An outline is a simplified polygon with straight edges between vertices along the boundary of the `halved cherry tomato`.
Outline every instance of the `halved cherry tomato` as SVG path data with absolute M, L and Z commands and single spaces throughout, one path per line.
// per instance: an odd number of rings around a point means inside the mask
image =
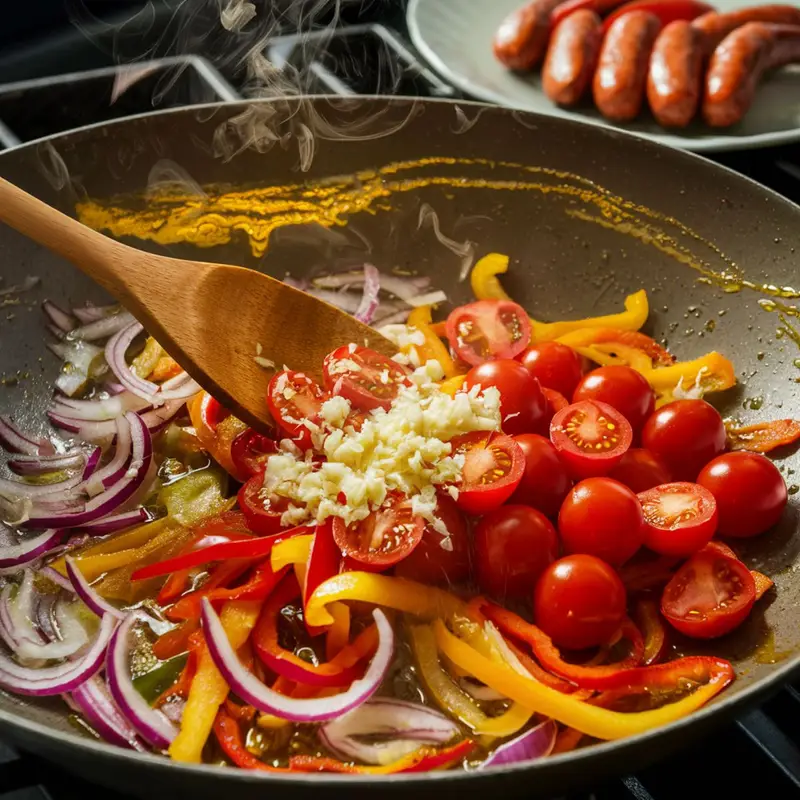
M 239 506 L 246 520 L 248 528 L 254 533 L 260 536 L 267 536 L 278 532 L 284 527 L 281 523 L 281 516 L 289 507 L 289 499 L 276 496 L 266 498 L 262 497 L 263 485 L 263 476 L 259 474 L 249 479 L 240 489 L 237 496 Z
M 302 372 L 284 371 L 276 374 L 270 381 L 266 398 L 269 411 L 279 426 L 289 437 L 293 438 L 298 446 L 304 450 L 311 446 L 311 432 L 304 422 L 319 424 L 322 404 L 328 397 L 327 393 L 312 379 Z
M 653 551 L 664 555 L 689 556 L 701 549 L 710 541 L 716 531 L 718 521 L 717 504 L 711 492 L 696 483 L 678 482 L 658 486 L 638 495 L 645 518 L 644 544 Z
M 578 650 L 605 644 L 618 629 L 626 615 L 626 594 L 624 586 L 614 569 L 603 561 L 591 555 L 571 555 L 554 562 L 544 570 L 536 586 L 534 594 L 534 621 L 559 647 Z
M 453 499 L 445 493 L 438 493 L 435 514 L 449 534 L 446 536 L 434 527 L 430 522 L 426 522 L 422 538 L 418 545 L 395 567 L 395 575 L 424 583 L 435 584 L 461 583 L 469 579 L 471 571 L 470 558 L 471 551 L 469 533 L 466 520 Z
M 800 420 L 788 419 L 781 419 L 744 426 L 726 425 L 729 450 L 742 450 L 759 453 L 765 453 L 777 448 L 795 443 L 800 437 Z
M 696 554 L 680 568 L 664 589 L 661 602 L 661 611 L 669 623 L 680 632 L 693 638 L 706 639 L 719 637 L 738 627 L 747 617 L 755 601 L 755 582 L 750 572 L 742 562 L 715 551 L 706 549 Z
M 331 394 L 345 397 L 354 407 L 364 411 L 370 411 L 377 408 L 389 409 L 401 386 L 409 386 L 408 371 L 404 366 L 371 349 L 354 345 L 348 345 L 336 349 L 325 358 L 323 364 L 324 386 Z
M 528 598 L 544 569 L 558 557 L 558 537 L 552 523 L 539 511 L 526 505 L 505 505 L 483 516 L 475 529 L 474 538 L 477 579 L 480 590 L 496 598 Z
M 575 389 L 572 399 L 575 403 L 585 400 L 599 401 L 610 405 L 626 418 L 635 432 L 640 431 L 645 422 L 655 409 L 655 393 L 646 379 L 638 372 L 629 366 L 615 366 L 599 367 L 585 375 Z
M 721 536 L 748 537 L 760 534 L 778 523 L 788 500 L 788 493 L 784 479 L 775 465 L 766 457 L 758 454 L 745 452 L 734 452 L 721 455 L 709 462 L 703 469 L 697 479 L 698 483 L 709 491 L 715 498 L 719 514 L 719 532 Z
M 532 376 L 538 379 L 542 387 L 554 390 L 565 396 L 571 397 L 583 374 L 581 358 L 570 346 L 554 341 L 536 343 L 524 351 L 518 358 Z
M 582 478 L 607 474 L 621 459 L 630 446 L 633 435 L 631 425 L 616 409 L 605 403 L 592 400 L 585 400 L 568 406 L 554 416 L 550 428 L 550 439 L 573 477 Z
M 587 554 L 598 557 L 611 564 L 619 566 L 633 556 L 642 544 L 644 533 L 644 518 L 638 498 L 629 488 L 614 480 L 606 477 L 597 477 L 584 480 L 575 485 L 567 495 L 559 513 L 558 525 L 565 552 Z
M 524 454 L 518 444 L 510 437 L 494 432 L 478 432 L 462 434 L 451 441 L 453 455 L 463 455 L 465 459 L 457 502 L 460 508 L 468 513 L 480 515 L 499 507 L 511 496 L 521 481 L 525 463 Z
M 244 483 L 251 477 L 264 470 L 266 460 L 269 456 L 278 452 L 278 445 L 274 440 L 262 434 L 258 433 L 250 427 L 236 436 L 231 445 L 231 457 L 233 464 L 237 471 L 235 476 Z
M 335 517 L 333 524 L 333 537 L 342 554 L 359 563 L 375 569 L 386 569 L 404 559 L 421 541 L 425 525 L 424 520 L 413 514 L 410 501 L 401 495 L 390 498 L 382 507 L 372 513 L 364 520 L 347 526 L 341 518 Z
M 526 457 L 524 471 L 518 487 L 511 498 L 511 503 L 527 505 L 537 509 L 549 517 L 555 518 L 571 486 L 572 482 L 552 443 L 544 437 L 536 434 L 524 434 L 514 438 Z
M 500 393 L 501 426 L 504 432 L 510 435 L 544 431 L 548 410 L 547 401 L 537 380 L 518 362 L 510 359 L 500 359 L 486 362 L 470 369 L 465 378 L 465 384 L 468 390 L 476 386 L 497 388 Z
M 198 411 L 203 422 L 211 431 L 214 431 L 221 421 L 230 416 L 230 412 L 221 405 L 217 400 L 207 393 L 203 393 Z
M 531 327 L 528 315 L 520 305 L 506 300 L 483 300 L 455 308 L 447 318 L 446 327 L 447 337 L 455 353 L 468 364 L 476 365 L 488 360 L 499 358 L 512 359 L 525 349 L 529 343 L 531 335 Z
M 661 484 L 670 483 L 672 479 L 669 471 L 664 463 L 657 457 L 644 448 L 630 448 L 623 456 L 619 463 L 608 472 L 608 476 L 624 484 L 635 493 L 639 494 Z
M 694 481 L 702 468 L 712 459 L 724 451 L 726 444 L 726 432 L 720 413 L 706 402 L 698 399 L 685 399 L 671 402 L 660 408 L 648 418 L 642 431 L 642 445 L 661 459 L 672 473 L 675 480 Z

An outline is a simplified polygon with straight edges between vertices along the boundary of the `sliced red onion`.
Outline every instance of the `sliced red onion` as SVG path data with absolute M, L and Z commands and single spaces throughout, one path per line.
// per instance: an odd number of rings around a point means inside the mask
M 53 325 L 55 325 L 61 332 L 66 333 L 72 330 L 75 326 L 75 318 L 51 301 L 46 299 L 42 304 L 42 309 Z
M 51 405 L 50 410 L 57 415 L 79 420 L 94 421 L 113 420 L 128 411 L 143 411 L 151 404 L 130 392 L 123 392 L 122 394 L 104 399 L 92 400 L 76 400 L 69 398 L 62 398 Z
M 319 733 L 326 746 L 343 759 L 378 765 L 390 763 L 418 749 L 421 744 L 444 744 L 461 733 L 458 724 L 426 706 L 389 698 L 378 697 L 371 699 L 357 708 L 322 726 Z
M 413 307 L 417 307 L 447 302 L 447 295 L 441 290 L 431 292 L 412 296 L 405 299 L 408 304 Z
M 27 523 L 28 527 L 39 528 L 53 527 L 64 528 L 75 528 L 100 519 L 118 508 L 135 493 L 146 479 L 152 460 L 152 439 L 144 419 L 132 412 L 127 412 L 125 417 L 131 425 L 132 443 L 132 454 L 128 469 L 117 483 L 85 504 L 83 510 L 57 514 L 41 510 L 35 503 Z
M 79 474 L 51 484 L 32 484 L 17 480 L 0 478 L 0 496 L 12 500 L 24 497 L 33 499 L 44 498 L 53 501 L 69 497 L 83 480 Z
M 0 569 L 18 568 L 33 561 L 46 553 L 62 541 L 64 537 L 63 531 L 55 529 L 47 530 L 35 536 L 21 536 L 0 524 L 0 529 L 9 534 L 10 542 L 0 546 Z
M 86 719 L 91 726 L 102 739 L 117 746 L 131 748 L 142 752 L 146 750 L 139 740 L 136 731 L 126 718 L 114 701 L 104 681 L 98 676 L 94 676 L 73 691 L 69 698 L 76 708 Z
M 377 269 L 371 264 L 364 264 L 364 291 L 359 305 L 354 315 L 356 319 L 366 324 L 370 324 L 379 305 L 380 279 L 380 274 Z
M 134 317 L 128 312 L 122 312 L 96 320 L 84 325 L 69 332 L 69 339 L 80 339 L 88 341 L 93 341 L 115 335 L 120 331 L 129 326 L 135 321 Z
M 131 632 L 136 622 L 146 617 L 139 612 L 134 612 L 129 614 L 116 630 L 109 646 L 106 667 L 109 688 L 112 696 L 123 713 L 140 735 L 153 746 L 165 750 L 177 735 L 177 728 L 161 713 L 151 707 L 133 685 L 130 669 Z M 103 621 L 113 617 L 109 614 L 103 617 Z
M 55 453 L 55 449 L 49 441 L 41 437 L 37 437 L 24 433 L 16 427 L 8 416 L 0 414 L 0 447 L 11 453 L 17 453 L 29 455 L 51 455 Z
M 212 659 L 235 693 L 245 701 L 263 712 L 297 722 L 310 722 L 331 720 L 363 704 L 375 693 L 386 675 L 394 653 L 394 632 L 384 613 L 378 609 L 372 611 L 378 630 L 379 642 L 376 652 L 363 678 L 353 682 L 345 692 L 330 697 L 303 699 L 291 698 L 276 692 L 264 684 L 244 667 L 232 647 L 220 620 L 209 601 L 204 598 L 202 610 L 202 624 Z
M 102 449 L 99 447 L 94 447 L 87 457 L 81 477 L 85 481 L 94 474 L 99 464 L 102 454 Z
M 356 313 L 360 305 L 360 300 L 356 295 L 347 293 L 321 289 L 308 289 L 307 293 L 344 311 L 351 314 Z
M 86 491 L 90 496 L 94 496 L 111 487 L 123 477 L 132 453 L 132 431 L 129 419 L 123 415 L 115 420 L 116 437 L 115 438 L 116 448 L 114 456 L 105 466 L 94 472 L 81 484 L 80 488 Z
M 115 437 L 116 425 L 115 420 L 108 420 L 100 422 L 87 422 L 58 415 L 48 410 L 48 416 L 53 424 L 62 429 L 76 434 L 85 441 L 94 442 L 107 442 Z M 185 400 L 172 400 L 159 407 L 139 414 L 152 433 L 156 433 L 172 420 L 185 404 Z
M 124 530 L 133 526 L 147 522 L 152 518 L 151 514 L 144 508 L 139 508 L 131 511 L 122 512 L 114 515 L 110 515 L 95 522 L 81 526 L 71 530 L 88 533 L 91 536 L 101 536 L 106 535 Z
M 201 389 L 200 385 L 184 372 L 166 381 L 161 385 L 159 393 L 155 396 L 155 404 L 160 405 L 169 400 L 185 400 L 197 394 Z
M 390 313 L 386 316 L 382 316 L 374 320 L 372 324 L 374 327 L 378 327 L 386 325 L 400 324 L 404 324 L 407 322 L 410 312 L 408 308 Z
M 35 668 L 22 666 L 0 652 L 0 685 L 15 693 L 31 696 L 50 696 L 71 692 L 99 671 L 102 666 L 107 648 L 118 621 L 110 615 L 105 615 L 101 621 L 96 635 L 91 644 L 73 658 L 51 667 Z
M 137 376 L 131 369 L 126 360 L 126 352 L 131 343 L 145 328 L 139 323 L 134 320 L 131 324 L 117 332 L 108 342 L 105 349 L 106 361 L 119 382 L 134 394 L 152 404 L 154 396 L 159 389 L 158 385 Z
M 384 288 L 401 298 L 405 295 L 413 296 L 430 285 L 430 278 L 426 276 L 404 276 L 382 275 L 382 281 L 389 280 L 389 284 L 384 284 Z M 318 277 L 313 280 L 314 287 L 332 289 L 347 286 L 362 285 L 365 279 L 364 271 L 348 271 L 350 272 L 338 273 Z M 397 289 L 402 285 L 402 290 Z M 390 290 L 390 286 L 395 287 Z
M 41 645 L 47 641 L 40 631 L 34 627 L 33 619 L 34 615 L 34 591 L 32 573 L 26 572 L 19 587 L 12 583 L 7 583 L 0 592 L 0 620 L 3 630 L 3 638 L 16 656 L 20 647 L 25 643 L 37 644 Z M 13 595 L 16 587 L 16 596 Z
M 97 593 L 83 575 L 70 556 L 66 556 L 65 561 L 67 574 L 75 592 L 88 608 L 100 617 L 107 613 L 124 620 L 126 614 Z
M 77 606 L 73 602 L 65 601 L 62 596 L 55 608 L 55 617 L 59 638 L 45 643 L 34 641 L 30 637 L 26 637 L 14 650 L 16 656 L 23 659 L 52 660 L 72 657 L 85 646 L 89 639 L 86 629 L 81 623 L 77 615 Z M 32 616 L 31 612 L 25 611 L 26 616 Z M 31 621 L 28 626 L 33 626 Z M 11 601 L 13 607 L 15 601 Z
M 82 451 L 73 450 L 66 453 L 46 456 L 20 454 L 9 458 L 7 464 L 9 468 L 15 473 L 22 476 L 41 475 L 46 473 L 73 469 L 83 466 L 86 461 L 86 456 Z
M 552 751 L 556 741 L 557 725 L 553 720 L 547 720 L 496 749 L 477 769 L 481 770 L 504 765 L 533 761 L 548 756 Z
M 38 628 L 46 639 L 53 640 L 59 638 L 59 634 L 55 617 L 55 611 L 59 597 L 55 594 L 45 594 L 39 596 L 35 606 L 35 621 Z
M 69 579 L 50 566 L 44 566 L 39 571 L 40 575 L 41 575 L 54 584 L 74 594 L 74 589 Z
M 75 316 L 82 325 L 86 325 L 89 323 L 104 319 L 120 311 L 118 305 L 97 306 L 87 301 L 84 306 L 71 309 L 72 315 Z

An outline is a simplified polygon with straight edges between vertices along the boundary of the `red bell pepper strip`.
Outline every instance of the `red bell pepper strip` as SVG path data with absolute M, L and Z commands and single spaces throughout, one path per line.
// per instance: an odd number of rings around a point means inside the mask
M 637 627 L 629 620 L 625 621 L 621 629 L 622 635 L 630 641 L 630 654 L 621 661 L 610 665 L 587 666 L 574 664 L 564 661 L 550 638 L 536 626 L 526 621 L 514 613 L 490 603 L 483 605 L 483 612 L 486 618 L 493 622 L 504 635 L 515 638 L 529 644 L 536 658 L 545 669 L 570 681 L 582 689 L 604 689 L 617 684 L 620 674 L 637 667 L 641 662 L 644 649 L 644 641 Z
M 185 569 L 171 574 L 159 592 L 156 598 L 159 605 L 163 607 L 169 605 L 186 592 L 191 574 L 191 569 Z
M 153 705 L 158 708 L 166 702 L 169 698 L 177 696 L 187 699 L 193 679 L 196 673 L 199 649 L 204 645 L 203 633 L 198 629 L 191 634 L 188 640 L 187 646 L 189 653 L 186 663 L 178 678 L 174 684 L 166 689 L 156 700 Z
M 632 711 L 630 704 L 633 695 L 643 695 L 646 700 L 668 700 L 668 696 L 673 693 L 683 696 L 692 684 L 703 685 L 711 683 L 720 684 L 720 689 L 729 684 L 736 677 L 731 663 L 723 659 L 710 656 L 688 656 L 664 663 L 619 672 L 616 682 L 609 683 L 607 690 L 589 702 L 607 708 L 612 707 L 620 700 L 626 700 L 626 710 Z
M 339 573 L 342 560 L 342 554 L 333 537 L 333 527 L 332 520 L 330 519 L 324 523 L 316 526 L 314 537 L 310 549 L 303 589 L 303 604 L 304 610 L 308 599 L 318 587 L 327 580 Z M 312 636 L 321 634 L 326 629 L 306 624 L 306 628 Z
M 568 727 L 560 730 L 556 737 L 556 741 L 550 755 L 569 752 L 575 749 L 584 737 L 583 733 L 577 729 Z
M 214 723 L 213 730 L 223 752 L 232 763 L 241 768 L 269 772 L 289 772 L 289 769 L 270 767 L 247 750 L 239 723 L 236 719 L 229 714 L 226 708 L 220 708 Z
M 229 697 L 225 701 L 224 706 L 226 713 L 233 718 L 239 721 L 247 724 L 251 724 L 255 718 L 256 714 L 256 709 L 250 705 L 244 705 L 237 703 Z
M 169 620 L 176 621 L 200 618 L 202 601 L 206 597 L 213 603 L 229 600 L 262 600 L 268 597 L 288 570 L 288 567 L 274 573 L 269 558 L 256 567 L 247 582 L 232 589 L 220 587 L 218 581 L 211 580 L 196 591 L 181 598 L 164 613 Z M 237 561 L 220 564 L 216 571 L 227 571 L 238 576 L 247 569 L 248 564 Z
M 189 648 L 190 637 L 199 629 L 199 619 L 188 620 L 163 634 L 157 639 L 153 645 L 153 652 L 155 656 L 161 660 L 166 660 L 182 653 L 186 652 Z
M 781 419 L 744 426 L 726 425 L 728 447 L 732 450 L 742 450 L 759 453 L 767 453 L 779 447 L 793 444 L 800 439 L 800 420 L 788 419 Z
M 317 665 L 311 664 L 280 646 L 277 627 L 282 608 L 300 596 L 300 589 L 293 574 L 289 574 L 281 582 L 265 603 L 252 635 L 252 645 L 256 654 L 264 664 L 278 674 L 296 682 L 318 687 L 336 687 L 347 686 L 360 676 L 359 662 L 373 651 L 377 645 L 376 634 L 373 625 L 366 629 L 349 645 L 342 650 L 332 661 Z
M 426 772 L 447 767 L 464 759 L 475 748 L 475 742 L 469 739 L 465 739 L 455 745 L 438 750 L 428 747 L 424 747 L 390 764 L 379 767 L 359 766 L 338 761 L 332 758 L 309 756 L 292 756 L 289 761 L 291 770 L 302 772 L 328 772 L 352 774 L 389 774 Z
M 670 581 L 680 560 L 673 557 L 660 556 L 656 558 L 644 561 L 634 559 L 622 566 L 619 572 L 622 581 L 628 593 L 633 593 L 662 588 Z
M 281 541 L 296 535 L 310 532 L 307 526 L 299 526 L 268 537 L 251 537 L 238 541 L 227 541 L 213 544 L 191 552 L 144 567 L 134 572 L 131 577 L 135 581 L 156 577 L 214 561 L 233 559 L 258 559 L 269 555 L 274 545 Z
M 667 630 L 657 604 L 649 599 L 643 599 L 638 601 L 634 608 L 633 615 L 638 626 L 644 637 L 644 650 L 642 662 L 642 666 L 649 666 L 659 661 L 662 657 L 666 646 Z
M 564 19 L 576 11 L 586 9 L 593 11 L 600 16 L 602 16 L 623 4 L 627 0 L 569 0 L 566 2 L 562 3 L 555 8 L 551 14 L 550 19 L 550 26 L 552 30 Z
M 603 34 L 605 34 L 616 19 L 631 11 L 638 10 L 644 11 L 654 14 L 664 26 L 671 22 L 678 20 L 692 20 L 704 13 L 715 10 L 713 6 L 694 0 L 633 0 L 618 8 L 603 21 Z

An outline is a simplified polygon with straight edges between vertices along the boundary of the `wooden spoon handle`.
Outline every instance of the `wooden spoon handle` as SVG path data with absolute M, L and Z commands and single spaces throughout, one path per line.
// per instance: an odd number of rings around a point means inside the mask
M 131 288 L 124 278 L 126 274 L 125 264 L 136 263 L 139 251 L 111 239 L 89 228 L 78 221 L 57 210 L 4 179 L 0 177 L 0 220 L 31 239 L 70 261 L 124 303 L 131 298 Z

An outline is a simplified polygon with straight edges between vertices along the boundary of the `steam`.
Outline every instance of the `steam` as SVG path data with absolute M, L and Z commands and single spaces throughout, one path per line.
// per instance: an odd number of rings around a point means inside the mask
M 438 241 L 461 259 L 461 266 L 459 276 L 459 281 L 464 281 L 468 275 L 474 261 L 475 249 L 474 243 L 468 240 L 460 243 L 448 237 L 441 232 L 438 215 L 429 204 L 423 203 L 420 208 L 417 229 L 422 229 L 426 224 L 430 224 Z
M 468 131 L 477 123 L 481 116 L 486 111 L 486 107 L 479 107 L 476 111 L 474 118 L 470 119 L 462 108 L 457 104 L 453 107 L 456 115 L 456 123 L 452 130 L 457 134 L 462 134 Z
M 240 32 L 252 20 L 256 17 L 257 13 L 255 5 L 245 0 L 229 0 L 228 4 L 223 6 L 220 13 L 220 20 L 222 27 L 228 31 L 235 32 Z

